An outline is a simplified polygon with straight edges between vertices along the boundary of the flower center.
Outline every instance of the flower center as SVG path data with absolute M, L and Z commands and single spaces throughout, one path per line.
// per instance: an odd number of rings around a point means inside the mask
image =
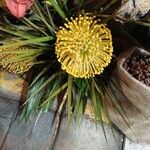
M 106 28 L 105 24 L 98 24 L 98 22 L 93 18 L 95 17 L 81 16 L 81 14 L 78 18 L 74 19 L 72 19 L 72 21 L 65 24 L 65 27 L 61 27 L 57 34 L 56 50 L 56 54 L 58 58 L 58 60 L 61 64 L 62 65 L 62 69 L 67 71 L 70 75 L 71 74 L 76 77 L 82 77 L 87 78 L 95 75 L 96 74 L 100 74 L 104 69 L 110 62 L 112 54 L 113 49 L 112 46 L 112 41 L 111 34 L 108 28 Z

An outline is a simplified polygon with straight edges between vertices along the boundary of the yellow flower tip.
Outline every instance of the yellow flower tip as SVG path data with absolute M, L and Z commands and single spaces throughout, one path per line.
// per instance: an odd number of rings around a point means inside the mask
M 35 59 L 33 55 L 33 57 L 22 60 L 18 60 L 14 61 L 15 59 L 20 57 L 21 56 L 23 51 L 27 49 L 23 48 L 18 47 L 20 46 L 16 47 L 12 47 L 12 48 L 8 46 L 7 48 L 7 44 L 5 45 L 0 47 L 0 65 L 8 71 L 12 73 L 14 73 L 21 74 L 26 72 L 33 66 Z M 13 52 L 11 53 L 10 54 L 10 49 Z M 21 51 L 16 53 L 15 51 L 19 51 L 17 50 Z
M 15 63 L 14 62 L 12 63 L 4 63 L 2 64 L 3 68 L 8 69 L 6 70 L 12 73 L 21 74 L 27 72 L 32 66 L 33 65 L 32 62 L 25 60 L 27 61 L 19 61 Z
M 91 17 L 86 15 L 79 15 L 79 17 L 72 19 L 65 24 L 63 25 L 66 27 L 61 27 L 57 34 L 56 33 L 57 38 L 55 50 L 58 60 L 61 64 L 62 69 L 64 70 L 75 77 L 86 78 L 93 77 L 98 74 L 102 73 L 105 67 L 110 63 L 112 56 L 113 49 L 112 42 L 112 38 L 110 30 L 107 28 L 105 24 L 99 24 L 97 20 L 95 20 L 95 17 Z

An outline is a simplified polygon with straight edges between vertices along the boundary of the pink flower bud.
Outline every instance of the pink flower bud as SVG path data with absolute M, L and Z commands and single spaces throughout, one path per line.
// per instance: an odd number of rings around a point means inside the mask
M 34 0 L 5 0 L 6 2 L 6 4 L 12 15 L 13 15 L 18 18 L 23 17 L 26 13 L 26 12 L 33 3 Z

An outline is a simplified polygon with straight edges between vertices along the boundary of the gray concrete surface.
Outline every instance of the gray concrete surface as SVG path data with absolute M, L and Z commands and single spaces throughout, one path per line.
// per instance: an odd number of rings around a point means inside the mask
M 107 137 L 108 143 L 107 143 L 102 130 L 101 126 L 97 125 L 92 121 L 85 118 L 84 118 L 80 126 L 74 122 L 71 125 L 68 131 L 66 128 L 67 126 L 67 120 L 65 119 L 63 119 L 59 134 L 59 135 L 55 144 L 54 149 L 55 150 L 60 150 L 60 148 L 63 150 L 121 150 L 122 146 L 122 142 L 123 136 L 118 132 L 114 130 L 114 136 L 109 126 L 105 125 L 105 129 Z M 116 142 L 115 140 L 116 138 Z
M 40 150 L 46 147 L 46 146 L 50 139 L 50 135 L 51 127 L 54 115 L 54 112 L 42 113 L 33 131 L 33 127 L 37 116 L 32 115 L 28 122 L 26 124 L 24 121 L 20 123 L 19 124 L 20 114 L 16 112 L 18 112 L 18 102 L 14 101 L 14 102 L 9 99 L 3 98 L 5 97 L 0 97 L 0 146 L 0 150 Z M 83 120 L 80 126 L 76 124 L 73 122 L 68 130 L 66 130 L 67 125 L 67 121 L 65 117 L 63 119 L 57 139 L 55 145 L 53 149 L 56 150 L 92 150 L 90 149 L 97 150 L 110 150 L 114 149 L 117 150 L 121 150 L 122 144 L 122 135 L 121 135 L 117 132 L 115 132 L 116 141 L 115 141 L 110 129 L 106 126 L 105 127 L 109 145 L 106 142 L 101 128 L 98 124 L 96 128 L 96 126 L 94 122 L 85 118 Z M 14 117 L 17 116 L 16 118 Z
M 43 149 L 48 142 L 50 137 L 50 132 L 53 116 L 53 114 L 52 113 L 42 114 L 35 128 L 33 129 L 34 124 L 36 117 L 32 116 L 28 122 L 26 124 L 24 121 L 20 123 L 18 122 L 20 118 L 20 116 L 18 115 L 15 121 L 14 120 L 10 129 L 4 144 L 3 145 L 3 150 L 39 150 Z
M 14 112 L 17 113 L 19 105 L 19 103 L 18 102 L 8 98 L 0 97 L 0 115 L 3 116 L 10 118 L 14 117 L 12 116 L 15 115 Z
M 20 114 L 18 112 L 18 102 L 4 97 L 0 97 L 0 150 L 43 150 L 46 146 L 50 139 L 50 134 L 54 113 L 52 112 L 47 113 L 43 113 L 40 117 L 38 122 L 36 126 L 33 131 L 34 123 L 37 117 L 37 116 L 32 115 L 30 119 L 27 123 L 23 122 L 19 123 Z M 108 140 L 108 143 L 106 143 L 101 127 L 98 125 L 96 126 L 94 122 L 84 117 L 80 126 L 73 122 L 68 130 L 66 130 L 67 122 L 66 118 L 63 118 L 57 139 L 55 144 L 53 150 L 150 150 L 150 145 L 144 145 L 132 142 L 127 139 L 123 140 L 123 135 L 116 131 L 114 131 L 115 135 L 115 140 L 110 129 L 106 124 L 105 126 L 106 132 Z
M 11 123 L 11 119 L 0 115 L 0 150 L 5 140 L 6 134 L 7 136 L 8 130 L 9 128 Z
M 142 143 L 144 144 L 139 143 L 135 143 L 130 140 L 131 139 L 126 138 L 124 142 L 124 145 L 123 150 L 150 150 L 150 145 L 148 144 L 146 144 Z

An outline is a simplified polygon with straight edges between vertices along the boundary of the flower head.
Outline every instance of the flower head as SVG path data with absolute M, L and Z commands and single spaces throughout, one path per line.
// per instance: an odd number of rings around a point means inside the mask
M 16 73 L 18 74 L 27 72 L 34 64 L 35 60 L 35 57 L 34 56 L 30 57 L 25 57 L 26 55 L 26 50 L 28 54 L 29 50 L 30 52 L 29 48 L 24 47 L 20 47 L 18 43 L 18 46 L 14 46 L 14 47 L 9 46 L 9 44 L 7 44 L 5 45 L 0 47 L 0 66 L 1 66 L 6 69 L 10 72 L 12 73 Z
M 13 63 L 3 62 L 2 64 L 3 68 L 7 69 L 9 72 L 19 74 L 27 72 L 33 65 L 33 61 L 32 63 L 33 60 L 25 60 L 25 61 L 11 62 Z
M 28 9 L 29 9 L 32 4 L 33 4 L 34 0 L 5 0 L 7 6 L 10 11 L 11 11 L 12 15 L 13 15 L 18 18 L 23 17 Z
M 112 44 L 112 38 L 110 30 L 107 28 L 105 24 L 101 24 L 97 23 L 100 22 L 94 18 L 96 17 L 92 17 L 84 15 L 84 16 L 80 15 L 80 16 L 76 18 L 65 24 L 65 27 L 60 27 L 60 29 L 57 33 L 56 52 L 56 53 L 58 60 L 61 64 L 62 69 L 64 70 L 75 77 L 86 78 L 92 77 L 103 72 L 104 68 L 110 63 L 112 56 L 113 49 Z

